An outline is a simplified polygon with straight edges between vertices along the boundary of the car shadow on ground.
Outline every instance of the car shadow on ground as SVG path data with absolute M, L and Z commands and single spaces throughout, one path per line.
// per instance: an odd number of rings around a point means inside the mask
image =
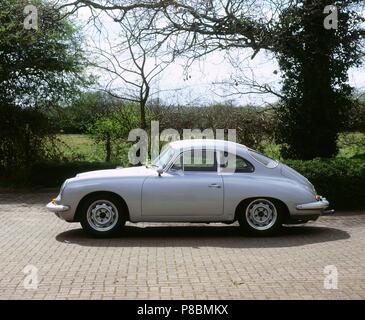
M 131 225 L 123 228 L 120 233 L 111 238 L 94 238 L 88 235 L 81 229 L 74 229 L 63 232 L 56 236 L 57 241 L 70 244 L 93 247 L 194 247 L 192 248 L 207 247 L 242 248 L 269 248 L 292 247 L 347 239 L 351 237 L 346 231 L 334 228 L 318 226 L 296 226 L 284 227 L 282 231 L 279 235 L 268 237 L 256 237 L 243 234 L 237 226 L 150 226 L 142 227 Z

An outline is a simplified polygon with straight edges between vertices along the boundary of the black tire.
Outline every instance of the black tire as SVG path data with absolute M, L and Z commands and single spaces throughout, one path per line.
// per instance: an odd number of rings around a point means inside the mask
M 243 232 L 253 235 L 260 236 L 269 236 L 277 234 L 281 230 L 284 219 L 284 209 L 282 205 L 277 201 L 273 199 L 263 198 L 258 198 L 246 200 L 241 203 L 237 209 L 237 219 L 241 228 Z M 260 223 L 259 219 L 262 218 L 261 222 L 264 221 L 260 227 L 259 223 Z M 259 214 L 264 215 L 260 218 Z
M 80 222 L 85 232 L 95 237 L 109 237 L 116 234 L 126 222 L 126 210 L 125 205 L 122 200 L 113 194 L 100 192 L 87 197 L 82 203 L 80 209 Z

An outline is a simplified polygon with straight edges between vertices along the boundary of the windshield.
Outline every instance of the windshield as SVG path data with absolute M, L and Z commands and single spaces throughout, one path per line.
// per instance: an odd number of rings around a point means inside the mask
M 161 153 L 152 163 L 152 165 L 160 168 L 164 169 L 170 161 L 174 155 L 175 154 L 175 150 L 174 149 L 170 147 L 166 147 Z
M 248 149 L 249 154 L 257 161 L 259 162 L 268 168 L 275 168 L 278 164 L 278 162 L 258 152 L 251 149 Z

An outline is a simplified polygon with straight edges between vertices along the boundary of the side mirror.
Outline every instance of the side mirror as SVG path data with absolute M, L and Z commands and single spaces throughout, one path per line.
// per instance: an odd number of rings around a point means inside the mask
M 158 168 L 157 170 L 158 176 L 161 176 L 164 171 L 162 168 Z

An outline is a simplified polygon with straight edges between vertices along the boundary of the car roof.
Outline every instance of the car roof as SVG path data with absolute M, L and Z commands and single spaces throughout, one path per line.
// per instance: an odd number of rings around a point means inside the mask
M 236 148 L 236 150 L 245 151 L 247 151 L 248 148 L 246 146 L 231 141 L 214 139 L 189 139 L 185 140 L 180 140 L 174 141 L 169 144 L 172 148 L 177 149 L 188 149 L 200 147 L 209 148 L 211 148 L 223 150 L 227 150 Z

